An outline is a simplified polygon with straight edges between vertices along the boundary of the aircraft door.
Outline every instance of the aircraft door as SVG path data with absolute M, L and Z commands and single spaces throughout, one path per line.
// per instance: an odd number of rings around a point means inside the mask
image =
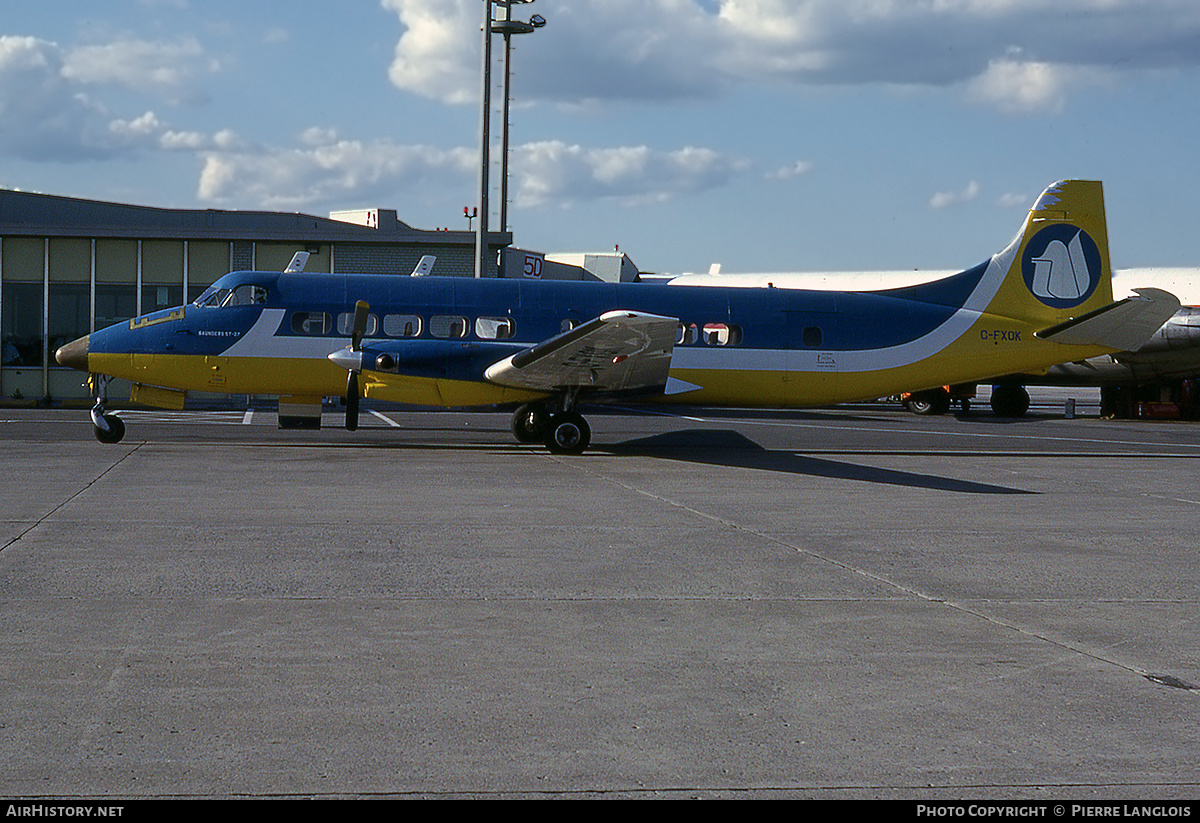
M 811 404 L 814 397 L 827 395 L 839 369 L 838 356 L 835 344 L 838 337 L 839 318 L 836 292 L 810 292 L 806 295 L 804 309 L 785 308 L 787 347 L 787 362 L 785 376 L 785 405 L 800 406 Z

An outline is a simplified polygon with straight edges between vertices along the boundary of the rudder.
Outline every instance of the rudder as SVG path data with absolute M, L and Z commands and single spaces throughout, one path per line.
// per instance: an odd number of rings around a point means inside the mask
M 1007 267 L 1005 278 L 986 310 L 988 313 L 1048 326 L 1095 310 L 1112 303 L 1111 269 L 1101 181 L 1063 180 L 1048 186 L 1030 210 L 1021 229 L 1010 245 L 993 259 L 993 263 Z

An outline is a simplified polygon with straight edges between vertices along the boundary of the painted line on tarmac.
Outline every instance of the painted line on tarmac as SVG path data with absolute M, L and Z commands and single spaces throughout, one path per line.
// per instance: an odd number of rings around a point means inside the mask
M 738 424 L 743 425 L 874 433 L 903 434 L 946 437 L 967 437 L 975 439 L 1023 439 L 1037 441 L 1076 443 L 1093 443 L 1111 447 L 1115 445 L 1130 446 L 1169 446 L 1177 448 L 1193 448 L 1200 452 L 1200 444 L 1167 444 L 1150 441 L 1116 441 L 1104 438 L 1089 438 L 1026 434 L 1017 432 L 1008 432 L 997 434 L 977 431 L 942 431 L 927 429 L 890 428 L 843 425 L 833 425 L 825 423 L 808 423 L 778 420 L 738 419 Z M 710 424 L 720 424 L 728 422 L 724 419 L 677 414 L 650 409 L 621 407 L 622 411 Z

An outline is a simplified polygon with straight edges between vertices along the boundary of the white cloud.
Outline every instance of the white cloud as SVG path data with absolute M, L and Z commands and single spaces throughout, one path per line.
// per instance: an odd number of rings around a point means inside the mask
M 62 77 L 63 53 L 56 43 L 31 37 L 0 36 L 0 135 L 0 153 L 33 160 L 75 160 L 103 156 L 112 152 L 112 136 L 108 131 L 108 120 L 103 111 Z
M 302 133 L 300 148 L 263 147 L 232 140 L 228 149 L 216 148 L 216 140 L 206 140 L 198 198 L 219 205 L 252 205 L 275 209 L 296 210 L 366 199 L 395 202 L 398 193 L 422 190 L 469 189 L 477 174 L 478 150 L 465 147 L 446 149 L 422 145 L 405 145 L 386 140 L 363 141 L 344 139 L 329 129 L 311 128 Z M 657 151 L 641 145 L 594 149 L 553 140 L 513 147 L 512 170 L 515 207 L 569 206 L 581 202 L 605 199 L 627 206 L 659 201 L 724 185 L 748 164 L 705 148 L 688 147 L 675 151 Z
M 465 0 L 431 3 L 426 0 L 383 0 L 383 5 L 396 13 L 406 29 L 396 46 L 394 58 L 389 70 L 389 78 L 399 88 L 454 103 L 463 103 L 479 99 L 479 48 L 470 44 L 481 42 L 482 4 Z M 467 57 L 475 54 L 473 63 Z
M 813 163 L 806 161 L 797 161 L 791 164 L 781 167 L 771 172 L 766 175 L 767 179 L 782 181 L 790 180 L 808 173 L 812 169 Z
M 974 200 L 980 192 L 980 185 L 972 179 L 962 191 L 954 192 L 937 192 L 930 199 L 929 204 L 932 209 L 942 209 L 963 204 Z
M 337 139 L 335 134 L 312 128 L 304 133 L 305 148 L 262 147 L 245 144 L 228 132 L 216 136 L 213 149 L 206 152 L 197 193 L 200 200 L 220 204 L 251 204 L 264 208 L 294 210 L 318 204 L 375 197 L 394 200 L 396 193 L 428 184 L 468 180 L 476 168 L 477 152 L 465 148 L 449 149 L 417 145 L 400 145 L 388 140 L 362 141 Z M 317 139 L 323 133 L 333 141 L 325 143 Z
M 173 102 L 196 96 L 188 81 L 202 65 L 211 68 L 195 40 L 164 44 L 128 40 L 71 50 L 53 42 L 32 37 L 0 36 L 0 153 L 34 161 L 74 161 L 105 158 L 133 150 L 156 146 L 166 127 L 152 110 L 128 119 L 111 115 L 99 97 L 108 89 L 153 94 Z
M 158 95 L 173 102 L 197 98 L 198 94 L 190 85 L 197 74 L 219 70 L 219 63 L 208 58 L 199 42 L 191 37 L 172 42 L 153 42 L 126 38 L 109 43 L 80 47 L 65 53 L 61 73 L 66 81 L 86 86 L 115 86 Z
M 515 187 L 515 206 L 530 208 L 548 205 L 569 206 L 578 202 L 605 199 L 628 205 L 667 201 L 678 196 L 722 186 L 749 166 L 745 161 L 725 156 L 706 148 L 689 147 L 669 152 L 656 151 L 642 145 L 611 148 L 588 148 L 559 141 L 541 141 L 520 146 L 513 153 L 512 171 Z
M 520 95 L 577 104 L 613 98 L 654 99 L 705 95 L 725 81 L 720 74 L 696 71 L 707 62 L 702 53 L 718 51 L 720 36 L 713 17 L 691 0 L 553 0 L 535 9 L 550 21 L 545 29 L 512 39 Z M 384 6 L 396 13 L 405 29 L 398 41 L 389 77 L 400 89 L 454 103 L 476 102 L 479 98 L 479 70 L 483 6 L 476 0 L 382 0 Z M 530 13 L 517 6 L 513 12 L 514 19 L 527 19 Z
M 514 39 L 519 98 L 572 103 L 611 99 L 658 99 L 712 96 L 740 83 L 861 84 L 962 86 L 971 98 L 1012 113 L 1060 107 L 1073 87 L 1093 75 L 1149 68 L 1194 67 L 1200 64 L 1200 5 L 1191 0 L 1163 0 L 1152 5 L 1104 0 L 904 0 L 572 0 L 543 0 L 536 9 L 550 21 L 544 30 Z M 453 103 L 477 101 L 481 5 L 477 0 L 381 0 L 403 24 L 390 74 L 393 84 L 408 91 Z
M 1065 101 L 1070 69 L 1043 62 L 1003 59 L 992 61 L 984 72 L 968 83 L 968 94 L 973 99 L 994 105 L 1003 111 L 1011 113 L 1024 113 L 1042 110 L 1061 110 Z

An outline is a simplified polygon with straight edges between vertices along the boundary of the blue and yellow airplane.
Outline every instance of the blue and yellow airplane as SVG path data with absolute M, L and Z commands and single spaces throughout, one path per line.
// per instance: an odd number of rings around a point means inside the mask
M 936 282 L 877 292 L 845 292 L 489 279 L 250 271 L 226 274 L 190 305 L 150 314 L 101 330 L 59 348 L 57 361 L 99 377 L 93 421 L 99 440 L 116 443 L 125 433 L 122 421 L 104 410 L 103 384 L 109 376 L 133 381 L 132 400 L 181 409 L 187 391 L 280 395 L 280 421 L 318 417 L 324 396 L 345 396 L 347 429 L 357 428 L 359 398 L 448 407 L 514 405 L 513 432 L 521 442 L 544 442 L 553 452 L 581 453 L 591 438 L 579 405 L 619 399 L 705 405 L 795 408 L 851 401 L 1014 373 L 1037 373 L 1053 365 L 1140 346 L 1180 307 L 1164 290 L 1140 289 L 1137 297 L 1114 302 L 1101 183 L 1072 180 L 1055 183 L 1041 195 L 1007 248 L 975 267 Z

